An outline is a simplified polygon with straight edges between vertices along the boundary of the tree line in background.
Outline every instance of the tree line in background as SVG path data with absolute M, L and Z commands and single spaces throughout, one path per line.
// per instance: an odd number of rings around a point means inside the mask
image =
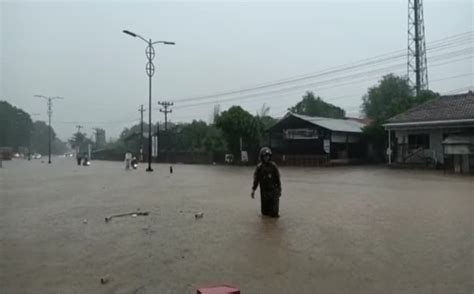
M 258 113 L 253 115 L 239 106 L 232 106 L 228 109 L 221 112 L 219 106 L 214 107 L 211 123 L 196 120 L 190 123 L 169 123 L 166 133 L 161 125 L 154 127 L 154 133 L 159 129 L 160 151 L 165 152 L 169 151 L 178 152 L 226 152 L 231 153 L 238 157 L 240 153 L 240 149 L 254 151 L 267 143 L 265 139 L 265 130 L 278 120 L 269 115 L 270 107 L 264 104 Z M 364 133 L 378 151 L 381 159 L 386 146 L 387 135 L 382 126 L 390 117 L 405 111 L 414 106 L 438 97 L 439 95 L 431 91 L 423 91 L 420 95 L 416 96 L 413 89 L 405 78 L 390 74 L 385 76 L 362 97 L 361 111 L 366 117 L 371 119 L 372 123 L 364 129 Z M 338 118 L 346 118 L 344 109 L 327 102 L 312 92 L 306 92 L 300 101 L 288 109 L 289 112 L 305 115 Z M 140 133 L 140 125 L 135 125 L 130 128 L 125 128 L 118 140 L 112 144 L 115 148 L 119 147 L 123 150 L 135 151 L 140 149 L 140 143 L 136 140 L 127 140 Z M 148 133 L 148 125 L 145 123 L 144 132 Z
M 31 153 L 48 154 L 49 132 L 49 127 L 44 121 L 32 121 L 30 114 L 16 107 L 5 101 L 0 101 L 0 147 L 8 147 L 13 149 L 13 151 L 27 153 L 30 146 L 31 148 Z M 53 129 L 51 129 L 51 139 L 52 137 L 51 149 L 53 154 L 64 154 L 68 149 L 65 143 L 58 139 Z
M 168 129 L 164 131 L 164 126 L 160 124 L 153 127 L 152 132 L 158 134 L 160 151 L 187 152 L 208 152 L 231 153 L 238 157 L 241 148 L 245 150 L 256 150 L 264 144 L 265 130 L 277 121 L 269 115 L 270 107 L 264 104 L 258 113 L 253 115 L 239 106 L 233 106 L 222 112 L 218 105 L 213 109 L 211 123 L 196 119 L 190 123 L 168 123 Z M 382 126 L 389 118 L 419 104 L 440 96 L 432 91 L 424 91 L 418 96 L 414 94 L 414 90 L 405 78 L 390 74 L 385 76 L 362 97 L 361 111 L 366 117 L 371 119 L 372 123 L 364 129 L 365 136 L 380 150 L 384 150 L 387 135 Z M 32 149 L 43 154 L 47 152 L 47 137 L 48 127 L 43 121 L 37 121 L 33 123 L 30 116 L 22 110 L 12 106 L 8 103 L 0 101 L 0 146 L 11 146 L 15 148 L 22 146 L 28 146 L 30 138 Z M 94 149 L 111 149 L 119 153 L 130 151 L 137 154 L 142 146 L 142 139 L 146 142 L 147 138 L 142 138 L 140 123 L 123 130 L 117 140 L 99 145 L 84 134 L 79 132 L 75 133 L 69 141 L 71 147 L 85 152 L 90 143 Z M 343 118 L 347 115 L 342 108 L 327 102 L 312 92 L 306 92 L 301 101 L 287 110 L 291 112 L 304 115 L 337 118 Z M 53 153 L 60 153 L 64 151 L 66 145 L 57 138 L 53 129 Z M 149 124 L 143 123 L 143 134 L 147 137 Z

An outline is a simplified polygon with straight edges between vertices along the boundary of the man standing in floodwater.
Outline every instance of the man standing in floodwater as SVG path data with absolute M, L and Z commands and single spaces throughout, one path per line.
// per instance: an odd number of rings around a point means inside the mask
M 261 204 L 261 211 L 262 215 L 278 218 L 279 216 L 279 199 L 281 195 L 281 184 L 279 171 L 276 165 L 271 159 L 272 154 L 271 149 L 267 147 L 263 147 L 259 154 L 261 162 L 257 165 L 254 174 L 254 179 L 252 188 L 251 197 L 254 198 L 256 189 L 260 184 Z

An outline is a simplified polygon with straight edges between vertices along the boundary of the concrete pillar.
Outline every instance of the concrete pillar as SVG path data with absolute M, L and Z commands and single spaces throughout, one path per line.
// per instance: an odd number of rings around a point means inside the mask
M 391 137 L 391 132 L 389 128 L 388 133 L 388 161 L 390 166 L 392 163 L 392 154 Z
M 461 167 L 462 171 L 461 172 L 465 174 L 469 174 L 469 155 L 465 154 L 461 156 Z
M 461 155 L 454 155 L 453 158 L 454 172 L 457 173 L 461 173 Z

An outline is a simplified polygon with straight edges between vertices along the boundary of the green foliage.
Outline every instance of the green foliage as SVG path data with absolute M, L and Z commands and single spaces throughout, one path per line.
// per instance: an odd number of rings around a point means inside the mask
M 204 141 L 207 136 L 208 128 L 207 124 L 203 121 L 198 121 L 194 120 L 191 124 L 185 124 L 180 126 L 179 136 L 177 136 L 178 139 L 176 143 L 175 148 L 184 151 L 204 151 Z
M 219 129 L 214 125 L 210 125 L 209 127 L 208 125 L 208 130 L 205 138 L 203 142 L 204 146 L 204 149 L 208 152 L 224 152 L 226 149 L 226 143 L 223 135 L 221 130 Z
M 299 114 L 311 116 L 316 116 L 336 118 L 345 118 L 345 111 L 341 108 L 329 103 L 324 102 L 319 96 L 315 97 L 313 92 L 307 92 L 302 98 L 302 100 L 292 107 L 288 109 L 290 111 L 294 113 Z
M 387 143 L 387 133 L 382 125 L 390 118 L 407 110 L 415 106 L 439 97 L 439 94 L 433 92 L 428 90 L 422 92 L 417 96 L 414 95 L 414 90 L 409 86 L 408 81 L 404 78 L 391 74 L 383 77 L 379 84 L 368 89 L 368 93 L 363 98 L 362 109 L 367 117 L 373 119 L 373 123 L 363 129 L 366 139 L 373 144 L 380 160 L 383 160 L 385 150 Z
M 31 142 L 32 152 L 36 152 L 44 155 L 48 153 L 49 135 L 49 126 L 43 121 L 35 121 L 33 124 L 33 129 L 32 133 Z M 58 140 L 55 133 L 52 128 L 51 133 L 52 142 Z M 55 148 L 53 148 L 56 145 L 52 144 L 52 153 L 55 154 L 59 154 Z
M 20 146 L 27 147 L 29 144 L 29 137 L 32 130 L 32 126 L 33 124 L 30 115 L 21 109 L 13 106 L 9 103 L 5 101 L 0 101 L 0 146 L 4 146 L 13 147 L 16 151 Z
M 413 100 L 413 105 L 419 105 L 424 103 L 430 100 L 439 98 L 440 96 L 440 94 L 432 91 L 430 90 L 421 90 L 418 96 L 413 97 L 414 101 Z
M 256 119 L 259 120 L 259 121 L 263 128 L 263 130 L 265 130 L 269 128 L 277 122 L 278 121 L 274 118 L 270 116 L 257 116 Z
M 216 121 L 216 127 L 222 130 L 223 135 L 226 140 L 228 149 L 234 156 L 239 157 L 240 147 L 240 139 L 241 137 L 244 144 L 244 149 L 249 150 L 257 148 L 259 144 L 262 132 L 264 127 L 261 121 L 250 114 L 239 106 L 233 106 L 220 114 Z
M 92 146 L 93 142 L 91 139 L 87 138 L 85 134 L 83 133 L 78 132 L 73 135 L 73 137 L 69 140 L 69 144 L 70 142 L 72 148 L 77 150 L 78 149 L 80 153 L 87 152 L 88 150 L 88 145 L 91 144 Z
M 225 143 L 221 132 L 213 125 L 209 125 L 202 121 L 198 121 L 194 120 L 192 123 L 180 124 L 173 126 L 169 131 L 167 136 L 163 133 L 162 146 L 162 150 L 193 152 L 220 152 L 225 150 Z
M 363 98 L 362 109 L 366 116 L 373 119 L 378 123 L 383 124 L 390 118 L 426 101 L 439 97 L 439 94 L 433 92 L 428 90 L 422 92 L 417 96 L 414 95 L 414 91 L 409 85 L 408 81 L 404 78 L 391 74 L 383 77 L 379 84 L 368 89 L 368 93 Z
M 406 110 L 413 106 L 412 95 L 413 97 L 413 91 L 405 78 L 399 77 L 391 74 L 383 77 L 377 86 L 372 87 L 368 89 L 368 93 L 363 98 L 362 108 L 366 116 L 373 119 L 378 122 L 383 123 L 389 118 Z
M 44 121 L 32 121 L 30 115 L 24 111 L 4 101 L 0 101 L 0 146 L 4 146 L 13 147 L 16 151 L 21 147 L 27 148 L 31 146 L 31 152 L 34 153 L 47 154 L 49 151 L 48 145 L 49 141 L 49 127 Z M 52 138 L 51 150 L 53 154 L 64 154 L 68 149 L 65 143 L 57 138 L 54 129 L 51 129 L 51 140 Z
M 55 138 L 52 142 L 52 147 L 51 145 L 52 153 L 53 154 L 64 154 L 68 152 L 69 150 L 66 143 L 57 138 Z M 45 154 L 47 153 L 43 153 L 41 154 Z

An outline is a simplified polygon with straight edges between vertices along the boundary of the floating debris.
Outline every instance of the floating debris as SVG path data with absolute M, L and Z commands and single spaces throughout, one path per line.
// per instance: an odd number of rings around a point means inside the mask
M 110 280 L 111 279 L 107 276 L 105 276 L 106 277 L 102 277 L 100 280 L 100 283 L 103 284 L 107 284 Z
M 136 211 L 138 212 L 133 212 L 121 214 L 114 215 L 107 217 L 105 217 L 105 222 L 107 223 L 109 222 L 114 218 L 128 216 L 136 217 L 137 216 L 148 216 L 149 214 L 149 212 L 144 212 Z
M 203 218 L 204 214 L 203 212 L 198 212 L 200 213 L 196 213 L 195 216 L 196 219 L 200 219 Z

